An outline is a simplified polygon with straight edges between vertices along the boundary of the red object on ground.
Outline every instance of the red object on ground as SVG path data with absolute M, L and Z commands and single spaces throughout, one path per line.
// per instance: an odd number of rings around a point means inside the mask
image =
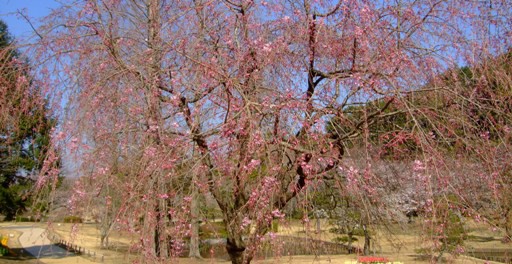
M 390 261 L 387 258 L 383 257 L 365 256 L 361 256 L 363 257 L 358 257 L 358 263 L 386 263 Z

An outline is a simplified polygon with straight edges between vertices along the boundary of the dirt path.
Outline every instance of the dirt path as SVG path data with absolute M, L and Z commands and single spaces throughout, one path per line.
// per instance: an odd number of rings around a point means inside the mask
M 22 263 L 26 264 L 37 263 L 50 263 L 54 264 L 61 263 L 84 263 L 82 264 L 95 263 L 90 261 L 65 250 L 49 241 L 46 236 L 46 230 L 43 228 L 29 224 L 22 223 L 20 224 L 4 224 L 0 225 L 1 234 L 9 236 L 8 246 L 18 255 L 14 256 L 1 258 L 0 263 Z
M 21 245 L 27 253 L 37 258 L 37 259 L 44 258 L 61 258 L 65 257 L 74 256 L 74 254 L 67 251 L 50 242 L 47 238 L 45 229 L 37 227 L 27 226 L 15 226 L 13 227 L 6 227 L 22 232 L 21 236 L 19 237 L 19 241 Z

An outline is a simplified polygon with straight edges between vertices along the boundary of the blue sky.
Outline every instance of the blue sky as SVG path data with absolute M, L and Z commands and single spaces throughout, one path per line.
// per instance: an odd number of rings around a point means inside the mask
M 0 0 L 0 19 L 4 20 L 7 23 L 10 33 L 17 38 L 30 35 L 32 31 L 29 24 L 24 20 L 22 18 L 18 18 L 15 14 L 17 10 L 21 10 L 25 9 L 26 13 L 34 22 L 37 27 L 37 20 L 49 14 L 51 9 L 59 6 L 59 3 L 54 0 Z

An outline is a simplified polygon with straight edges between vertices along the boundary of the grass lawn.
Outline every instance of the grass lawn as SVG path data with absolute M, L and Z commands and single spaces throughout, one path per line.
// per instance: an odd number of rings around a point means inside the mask
M 430 263 L 430 258 L 421 256 L 418 251 L 424 244 L 425 239 L 421 235 L 423 231 L 418 220 L 412 224 L 390 226 L 393 235 L 383 231 L 377 231 L 372 234 L 376 256 L 385 257 L 394 262 L 411 263 Z M 80 246 L 92 252 L 96 252 L 97 256 L 104 256 L 104 263 L 110 264 L 119 263 L 129 263 L 137 257 L 135 254 L 128 254 L 129 245 L 135 242 L 135 238 L 125 232 L 114 232 L 110 238 L 111 247 L 107 249 L 100 249 L 99 231 L 96 224 L 78 224 L 78 234 L 71 233 L 72 224 L 52 224 L 51 229 L 63 239 Z M 465 224 L 468 231 L 468 239 L 464 241 L 467 250 L 478 249 L 510 249 L 512 245 L 501 243 L 503 233 L 495 231 L 473 222 L 469 222 Z M 353 254 L 347 255 L 325 255 L 319 256 L 309 255 L 287 256 L 285 252 L 281 256 L 267 259 L 255 259 L 254 263 L 336 263 L 345 264 L 352 263 L 357 260 L 357 255 Z M 292 220 L 280 225 L 278 235 L 298 237 L 304 239 L 309 238 L 332 242 L 335 237 L 340 236 L 327 231 L 331 228 L 326 221 L 322 221 L 321 232 L 313 232 L 313 227 L 309 230 L 296 220 Z M 75 263 L 94 263 L 92 257 L 84 256 L 61 259 L 43 259 L 42 263 L 54 264 Z M 483 260 L 464 256 L 456 258 L 446 254 L 444 261 L 457 264 L 468 263 L 487 263 Z M 0 263 L 15 263 L 19 264 L 26 263 L 38 263 L 35 259 L 20 255 L 16 258 L 10 257 L 0 257 Z M 200 260 L 180 258 L 178 263 L 230 263 L 225 257 L 223 258 L 207 258 Z M 203 235 L 223 236 L 222 225 L 203 226 Z M 11 248 L 19 248 L 15 238 L 8 241 Z M 364 239 L 360 237 L 353 245 L 362 247 Z M 0 234 L 8 235 L 8 230 L 4 230 L 0 224 Z M 42 227 L 48 227 L 44 224 L 38 224 Z

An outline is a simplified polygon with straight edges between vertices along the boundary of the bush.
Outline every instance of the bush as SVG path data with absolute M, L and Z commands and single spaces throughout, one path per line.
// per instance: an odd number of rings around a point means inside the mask
M 344 228 L 336 227 L 332 227 L 334 228 L 330 228 L 329 231 L 330 233 L 339 234 L 348 234 L 348 231 Z M 355 228 L 351 231 L 353 236 L 364 236 L 364 231 L 362 228 L 358 227 L 356 228 Z
M 68 216 L 63 219 L 64 224 L 65 223 L 82 223 L 83 221 L 81 217 L 77 216 Z
M 362 228 L 356 228 L 352 231 L 352 235 L 357 236 L 363 236 L 361 237 L 365 236 L 364 231 Z
M 7 243 L 7 239 L 3 237 L 0 234 L 0 256 L 3 256 L 8 254 L 9 252 L 8 248 L 6 247 Z
M 30 217 L 20 216 L 16 216 L 15 221 L 18 222 L 35 222 L 35 219 L 33 219 Z
M 272 223 L 271 227 L 271 231 L 274 233 L 277 233 L 279 229 L 279 224 L 278 220 L 273 220 Z
M 9 253 L 8 249 L 1 245 L 0 246 L 0 256 L 4 256 L 8 254 Z
M 443 242 L 447 244 L 450 248 L 458 245 L 462 245 L 467 238 L 467 234 L 463 224 L 459 216 L 453 212 L 449 212 L 446 218 L 445 222 L 447 227 L 444 232 L 445 238 Z
M 199 232 L 199 236 L 203 239 L 210 238 L 218 238 L 216 237 L 222 238 L 226 238 L 227 236 L 227 232 L 223 222 L 209 222 L 200 226 Z
M 329 229 L 330 234 L 331 233 L 338 234 L 345 234 L 346 232 L 347 231 L 342 228 L 337 227 L 333 227 Z
M 341 237 L 336 237 L 332 239 L 333 242 L 341 244 L 344 244 L 349 242 L 349 237 L 347 236 L 343 236 Z M 358 241 L 357 237 L 352 237 L 352 242 Z

